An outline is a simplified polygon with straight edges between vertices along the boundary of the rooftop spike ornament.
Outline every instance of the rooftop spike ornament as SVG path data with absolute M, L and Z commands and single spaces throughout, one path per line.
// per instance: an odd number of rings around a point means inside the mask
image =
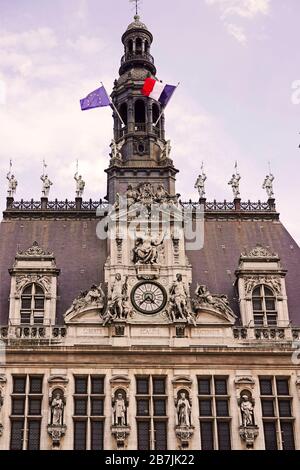
M 7 174 L 8 186 L 8 197 L 14 197 L 18 184 L 18 183 L 15 177 L 12 173 L 12 160 L 10 160 L 10 164 L 9 171 Z

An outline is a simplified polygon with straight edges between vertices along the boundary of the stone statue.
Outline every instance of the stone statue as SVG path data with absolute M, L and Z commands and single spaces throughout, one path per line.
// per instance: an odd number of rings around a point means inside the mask
M 202 169 L 202 172 L 198 177 L 195 184 L 195 189 L 198 189 L 200 199 L 201 197 L 202 199 L 205 195 L 205 183 L 207 179 L 207 178 L 206 174 L 205 174 Z
M 123 139 L 117 144 L 115 140 L 113 138 L 110 145 L 111 151 L 111 157 L 115 159 L 122 160 L 122 157 L 121 150 L 124 144 L 125 140 Z
M 178 399 L 176 408 L 177 414 L 177 425 L 181 427 L 191 427 L 191 405 L 189 400 L 187 396 L 187 392 L 183 391 L 180 392 L 180 396 Z
M 241 175 L 238 173 L 234 174 L 233 174 L 231 179 L 228 184 L 232 186 L 232 187 L 234 198 L 239 198 L 240 196 L 240 185 Z
M 254 423 L 254 411 L 253 400 L 250 400 L 250 397 L 245 394 L 241 396 L 240 402 L 240 406 L 242 418 L 242 425 L 245 427 L 252 426 L 256 425 Z
M 129 314 L 131 316 L 132 310 L 128 298 L 128 278 L 126 277 L 124 284 L 120 273 L 115 274 L 115 280 L 112 285 L 111 290 L 111 295 L 109 299 L 108 306 L 107 310 L 103 317 L 103 324 L 104 326 L 108 323 L 115 320 L 126 320 Z
M 126 405 L 122 393 L 118 392 L 120 393 L 117 393 L 114 399 L 113 406 L 112 411 L 113 409 L 114 425 L 117 426 L 125 426 L 127 425 L 126 420 Z
M 147 231 L 143 236 L 139 236 L 136 241 L 135 246 L 133 250 L 133 260 L 135 264 L 158 264 L 158 255 L 159 257 L 158 248 L 159 246 L 163 245 L 164 239 L 164 234 L 159 238 L 155 238 L 151 236 L 150 231 Z
M 176 279 L 173 284 L 170 290 L 169 309 L 169 316 L 172 321 L 181 320 L 186 320 L 190 323 L 194 324 L 196 327 L 196 321 L 194 317 L 190 311 L 188 306 L 189 296 L 187 289 L 183 282 L 181 274 L 177 274 Z
M 18 184 L 18 183 L 14 175 L 9 172 L 7 175 L 8 185 L 8 195 L 9 197 L 13 197 L 15 195 Z
M 66 313 L 66 315 L 72 312 L 76 312 L 83 309 L 90 307 L 103 307 L 104 299 L 105 299 L 105 295 L 102 289 L 102 284 L 98 285 L 100 286 L 93 285 L 89 291 L 82 291 L 79 295 L 73 302 L 70 308 Z
M 46 175 L 42 175 L 41 178 L 40 178 L 43 183 L 42 190 L 42 195 L 47 198 L 48 198 L 50 191 L 50 189 L 53 184 L 50 180 L 47 174 Z
M 85 186 L 85 182 L 80 174 L 79 177 L 77 172 L 74 176 L 74 178 L 76 182 L 76 196 L 78 197 L 82 197 L 84 192 Z
M 4 400 L 2 394 L 2 390 L 0 388 L 0 413 L 4 402 Z
M 132 185 L 129 185 L 126 192 L 127 203 L 128 207 L 129 207 L 135 203 L 137 202 L 138 198 L 138 194 L 136 190 L 134 189 L 133 189 Z
M 170 156 L 172 148 L 171 146 L 171 142 L 169 139 L 166 143 L 165 148 L 165 157 L 167 160 Z
M 158 185 L 157 190 L 155 196 L 157 202 L 162 203 L 169 200 L 170 196 L 168 192 L 166 190 L 163 185 Z
M 270 199 L 274 197 L 274 192 L 273 183 L 275 179 L 274 175 L 271 173 L 269 173 L 266 177 L 263 184 L 262 188 L 266 190 L 267 194 Z
M 63 398 L 60 393 L 56 393 L 51 402 L 51 423 L 52 425 L 63 426 L 63 418 L 64 402 Z
M 212 295 L 208 289 L 205 285 L 200 285 L 198 284 L 195 292 L 196 296 L 196 300 L 194 302 L 194 308 L 198 308 L 207 306 L 215 309 L 225 314 L 230 314 L 231 316 L 235 316 L 230 306 L 228 298 L 226 295 Z

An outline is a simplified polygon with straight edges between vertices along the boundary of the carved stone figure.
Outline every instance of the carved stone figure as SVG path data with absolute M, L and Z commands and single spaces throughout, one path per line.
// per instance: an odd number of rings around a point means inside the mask
M 246 295 L 247 295 L 251 294 L 254 288 L 258 286 L 263 284 L 269 287 L 273 290 L 274 290 L 277 295 L 281 295 L 282 293 L 282 288 L 281 281 L 280 277 L 269 275 L 255 275 L 253 276 L 245 276 L 244 281 L 245 279 L 245 289 Z
M 195 185 L 195 189 L 198 189 L 200 199 L 201 197 L 202 199 L 205 195 L 205 183 L 207 179 L 207 177 L 203 170 L 201 175 L 200 173 L 196 181 Z
M 76 182 L 76 196 L 81 198 L 84 192 L 85 186 L 85 182 L 80 174 L 79 177 L 77 172 L 74 176 L 74 178 Z
M 49 196 L 50 190 L 50 189 L 53 184 L 50 180 L 48 176 L 49 175 L 42 175 L 40 179 L 41 179 L 42 183 L 43 181 L 42 192 L 43 196 L 47 198 Z
M 62 426 L 64 425 L 63 421 L 64 401 L 60 393 L 56 393 L 51 402 L 51 424 L 56 426 Z
M 2 390 L 0 388 L 0 413 L 4 402 L 4 400 L 2 394 Z
M 8 186 L 8 195 L 9 197 L 13 197 L 15 195 L 18 184 L 18 183 L 14 175 L 10 173 L 7 174 Z
M 228 314 L 232 316 L 236 316 L 235 315 L 230 306 L 228 298 L 226 295 L 212 295 L 208 289 L 205 285 L 200 285 L 198 284 L 195 292 L 196 298 L 193 303 L 195 308 L 199 308 L 207 306 L 214 309 L 219 311 L 224 314 Z
M 126 320 L 132 312 L 128 297 L 128 280 L 126 276 L 124 284 L 122 280 L 121 274 L 117 273 L 115 276 L 115 280 L 112 285 L 111 289 L 111 293 L 108 304 L 107 310 L 103 317 L 103 323 L 104 327 L 107 323 L 109 323 L 115 320 Z
M 66 315 L 72 312 L 77 312 L 82 309 L 90 307 L 96 307 L 100 308 L 103 307 L 104 299 L 105 299 L 105 295 L 102 289 L 102 284 L 98 285 L 100 286 L 93 285 L 89 291 L 82 291 L 79 295 L 73 302 L 70 308 L 67 312 Z
M 125 426 L 127 425 L 126 420 L 126 404 L 124 399 L 122 393 L 118 392 L 115 397 L 112 410 L 113 410 L 114 424 L 116 426 Z
M 113 159 L 122 160 L 122 157 L 121 150 L 124 144 L 125 140 L 123 138 L 118 144 L 113 138 L 110 145 L 111 151 L 111 156 Z
M 151 236 L 150 231 L 147 231 L 143 236 L 139 236 L 136 241 L 135 246 L 133 250 L 133 262 L 136 264 L 158 264 L 158 255 L 159 257 L 158 248 L 159 246 L 163 245 L 164 239 L 164 233 L 160 238 L 156 238 Z
M 172 321 L 181 320 L 186 320 L 190 323 L 196 325 L 196 321 L 193 315 L 189 310 L 189 306 L 188 303 L 189 299 L 189 295 L 186 287 L 183 282 L 181 274 L 177 274 L 176 279 L 173 284 L 170 290 L 169 309 L 169 316 Z
M 262 188 L 265 189 L 269 198 L 273 198 L 274 196 L 274 192 L 273 183 L 275 179 L 274 175 L 271 173 L 269 173 L 264 180 Z
M 231 179 L 228 184 L 231 185 L 233 192 L 234 198 L 239 198 L 240 196 L 240 183 L 241 177 L 239 173 L 235 173 L 237 174 L 233 174 Z
M 241 396 L 240 402 L 240 406 L 242 418 L 242 423 L 243 427 L 254 426 L 254 411 L 253 400 L 250 400 L 249 396 L 245 394 Z
M 187 395 L 187 392 L 183 391 L 181 391 L 178 399 L 176 408 L 177 414 L 176 419 L 177 417 L 177 425 L 181 427 L 191 427 L 191 405 Z
M 157 188 L 156 194 L 155 194 L 157 202 L 161 203 L 167 201 L 170 197 L 169 193 L 166 190 L 163 185 L 159 185 Z
M 128 208 L 129 207 L 133 204 L 137 202 L 138 194 L 136 190 L 134 189 L 133 189 L 132 185 L 129 185 L 127 189 L 126 195 L 127 201 Z

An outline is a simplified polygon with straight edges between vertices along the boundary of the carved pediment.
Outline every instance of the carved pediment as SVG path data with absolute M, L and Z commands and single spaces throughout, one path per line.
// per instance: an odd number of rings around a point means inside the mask
M 273 258 L 278 259 L 278 254 L 275 253 L 270 251 L 270 249 L 259 244 L 257 244 L 253 249 L 248 252 L 245 252 L 241 254 L 241 259 L 249 259 L 247 258 L 254 259 L 259 259 L 263 258 L 268 259 Z
M 230 325 L 234 325 L 237 317 L 234 313 L 230 314 L 229 312 L 222 312 L 218 310 L 213 307 L 210 307 L 206 305 L 201 305 L 203 306 L 198 306 L 197 311 L 197 325 L 202 324 L 218 324 L 222 325 L 226 324 Z
M 89 291 L 82 291 L 79 295 L 73 302 L 71 306 L 65 314 L 64 319 L 66 324 L 71 323 L 99 323 L 99 316 L 102 312 L 105 304 L 105 295 L 102 289 L 102 284 L 98 285 L 100 286 L 92 285 Z
M 192 386 L 192 381 L 190 377 L 188 376 L 177 376 L 172 380 L 172 384 L 175 386 L 176 385 L 180 386 L 184 385 L 190 387 Z
M 46 252 L 45 250 L 40 247 L 37 241 L 34 241 L 32 246 L 27 249 L 28 250 L 22 251 L 18 251 L 16 257 L 16 258 L 20 257 L 25 258 L 23 257 L 29 258 L 33 258 L 48 257 L 53 258 L 54 254 L 50 252 Z
M 219 295 L 211 294 L 206 286 L 198 284 L 195 292 L 196 296 L 192 302 L 194 310 L 196 311 L 198 316 L 197 323 L 228 323 L 233 326 L 237 317 L 231 308 L 229 302 L 227 295 Z

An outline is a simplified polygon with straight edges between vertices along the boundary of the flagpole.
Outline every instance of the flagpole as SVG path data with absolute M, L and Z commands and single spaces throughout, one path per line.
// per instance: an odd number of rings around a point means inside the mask
M 157 120 L 154 125 L 154 127 L 156 127 L 162 116 L 166 109 L 168 105 L 171 100 L 169 100 L 166 105 L 161 112 Z M 179 81 L 174 91 L 175 92 L 179 86 L 180 84 L 180 83 Z
M 109 98 L 110 103 L 120 120 L 123 126 L 126 127 L 126 125 L 123 120 L 119 112 L 115 106 L 107 92 L 105 87 L 101 81 L 101 84 L 103 87 L 106 93 L 108 98 Z

